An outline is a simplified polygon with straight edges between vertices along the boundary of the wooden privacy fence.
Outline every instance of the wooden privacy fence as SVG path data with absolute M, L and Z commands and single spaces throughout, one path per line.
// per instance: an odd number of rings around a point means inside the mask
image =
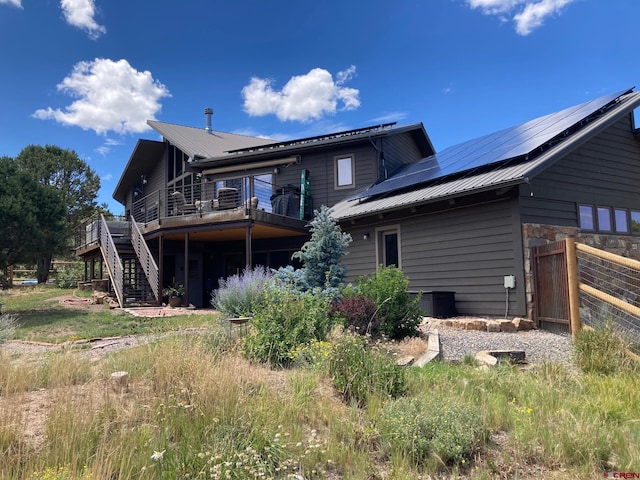
M 583 324 L 595 327 L 610 322 L 633 342 L 640 343 L 640 262 L 579 243 L 572 238 L 568 238 L 562 241 L 533 248 L 534 298 L 534 319 L 540 328 L 570 331 L 574 337 Z

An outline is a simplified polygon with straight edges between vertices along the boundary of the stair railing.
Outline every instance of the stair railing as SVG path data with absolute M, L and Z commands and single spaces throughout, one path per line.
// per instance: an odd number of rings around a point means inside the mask
M 116 246 L 106 221 L 104 215 L 100 215 L 100 246 L 118 301 L 121 308 L 124 306 L 124 271 L 122 263 L 117 251 Z
M 131 216 L 131 242 L 137 257 L 143 269 L 155 297 L 156 301 L 160 301 L 159 273 L 159 269 L 137 224 L 133 216 Z

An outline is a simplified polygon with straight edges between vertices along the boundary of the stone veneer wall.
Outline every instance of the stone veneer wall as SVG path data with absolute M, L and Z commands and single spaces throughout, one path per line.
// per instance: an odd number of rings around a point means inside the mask
M 622 235 L 610 235 L 599 233 L 583 233 L 576 227 L 566 227 L 538 224 L 523 224 L 522 227 L 526 297 L 527 305 L 527 315 L 529 319 L 533 319 L 533 274 L 531 266 L 531 248 L 549 243 L 561 241 L 570 236 L 574 236 L 578 242 L 619 255 L 640 261 L 640 236 Z

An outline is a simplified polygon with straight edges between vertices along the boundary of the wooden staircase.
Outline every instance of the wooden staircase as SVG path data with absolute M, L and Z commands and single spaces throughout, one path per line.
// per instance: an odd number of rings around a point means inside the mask
M 100 224 L 100 248 L 111 279 L 111 283 L 120 307 L 135 306 L 159 305 L 161 299 L 158 281 L 158 268 L 133 218 L 128 222 L 107 222 L 101 215 Z

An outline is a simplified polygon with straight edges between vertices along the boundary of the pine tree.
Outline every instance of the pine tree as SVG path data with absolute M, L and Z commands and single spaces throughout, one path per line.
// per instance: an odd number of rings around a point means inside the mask
M 346 275 L 346 267 L 341 263 L 347 253 L 346 249 L 353 239 L 348 233 L 344 233 L 331 216 L 331 209 L 323 205 L 319 210 L 314 211 L 314 218 L 310 223 L 311 239 L 302 246 L 301 250 L 295 253 L 293 257 L 299 259 L 303 264 L 303 275 L 305 282 L 309 288 L 339 287 Z

